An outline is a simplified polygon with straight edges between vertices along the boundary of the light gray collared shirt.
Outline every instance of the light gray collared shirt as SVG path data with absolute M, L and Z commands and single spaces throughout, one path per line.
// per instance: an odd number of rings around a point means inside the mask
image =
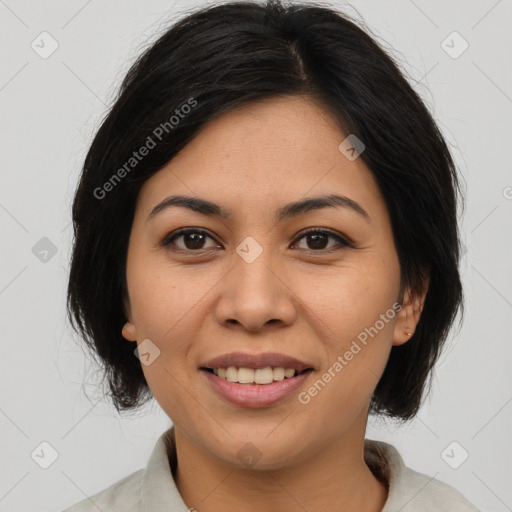
M 184 502 L 175 484 L 169 461 L 169 457 L 175 460 L 176 455 L 174 443 L 172 453 L 168 455 L 165 441 L 166 437 L 174 441 L 173 426 L 159 437 L 148 461 L 146 468 L 137 471 L 88 498 L 80 501 L 62 512 L 189 512 L 189 508 Z M 388 498 L 382 512 L 480 512 L 462 494 L 452 487 L 440 481 L 406 467 L 402 458 L 395 447 L 385 442 L 365 439 L 365 461 L 375 474 L 379 473 L 388 483 Z

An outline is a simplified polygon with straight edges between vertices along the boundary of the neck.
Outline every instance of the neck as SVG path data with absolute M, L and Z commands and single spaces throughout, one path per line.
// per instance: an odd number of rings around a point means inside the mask
M 185 503 L 198 512 L 216 512 L 220 510 L 243 510 L 247 512 L 259 512 L 264 506 L 265 512 L 276 512 L 284 510 L 291 512 L 319 512 L 327 510 L 356 510 L 360 512 L 380 512 L 384 506 L 388 495 L 388 486 L 374 475 L 364 460 L 364 428 L 361 435 L 356 434 L 360 429 L 355 428 L 340 436 L 322 450 L 302 459 L 301 463 L 270 470 L 263 470 L 236 467 L 214 456 L 195 443 L 175 427 L 175 441 L 177 462 L 174 477 L 178 489 Z

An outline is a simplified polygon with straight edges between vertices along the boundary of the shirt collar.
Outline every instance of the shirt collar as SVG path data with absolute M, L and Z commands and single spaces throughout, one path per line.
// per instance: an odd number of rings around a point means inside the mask
M 178 512 L 188 512 L 189 509 L 183 500 L 175 483 L 169 462 L 169 457 L 176 458 L 174 439 L 174 427 L 171 427 L 159 437 L 148 461 L 142 481 L 141 493 L 142 509 L 145 512 L 168 512 L 171 510 Z M 172 441 L 173 453 L 167 453 L 166 438 Z

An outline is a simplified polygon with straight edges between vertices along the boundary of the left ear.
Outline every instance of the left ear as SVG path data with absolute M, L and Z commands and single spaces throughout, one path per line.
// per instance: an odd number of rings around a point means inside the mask
M 403 294 L 402 308 L 397 314 L 392 345 L 397 346 L 402 345 L 412 338 L 422 312 L 429 285 L 429 278 L 427 275 L 423 280 L 422 292 L 412 292 L 410 287 L 406 288 Z

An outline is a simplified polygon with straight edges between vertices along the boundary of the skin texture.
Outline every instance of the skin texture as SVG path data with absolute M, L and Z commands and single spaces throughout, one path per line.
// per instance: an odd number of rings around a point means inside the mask
M 154 397 L 175 425 L 178 462 L 175 480 L 185 503 L 201 512 L 224 510 L 314 512 L 339 510 L 380 511 L 387 498 L 387 486 L 377 480 L 364 461 L 364 439 L 370 399 L 387 362 L 392 345 L 407 343 L 419 319 L 425 296 L 414 296 L 405 288 L 402 308 L 307 405 L 299 402 L 295 393 L 274 406 L 252 409 L 231 405 L 214 391 L 199 367 L 210 358 L 235 351 L 284 353 L 309 363 L 315 370 L 299 391 L 305 391 L 345 353 L 360 333 L 371 326 L 400 299 L 400 269 L 387 208 L 373 175 L 360 157 L 351 162 L 337 147 L 346 137 L 326 111 L 307 97 L 287 97 L 260 101 L 224 114 L 211 122 L 170 163 L 145 182 L 139 194 L 128 250 L 127 273 L 129 299 L 124 303 L 128 320 L 122 332 L 125 339 L 139 343 L 148 338 L 161 350 L 153 364 L 141 366 Z M 349 208 L 322 208 L 276 224 L 273 213 L 287 203 L 316 195 L 339 193 L 357 201 L 369 213 L 369 222 Z M 209 217 L 182 207 L 170 207 L 146 222 L 152 208 L 172 193 L 195 196 L 218 203 L 232 212 L 232 219 Z M 253 237 L 264 251 L 250 264 L 238 255 L 236 247 L 247 237 Z M 301 235 L 308 228 L 326 228 L 354 241 L 355 247 L 345 246 L 327 234 L 318 241 Z M 180 236 L 166 248 L 159 244 L 179 228 L 201 228 L 210 234 L 201 240 Z M 259 461 L 249 468 L 236 456 L 248 441 L 254 444 L 262 455 Z

